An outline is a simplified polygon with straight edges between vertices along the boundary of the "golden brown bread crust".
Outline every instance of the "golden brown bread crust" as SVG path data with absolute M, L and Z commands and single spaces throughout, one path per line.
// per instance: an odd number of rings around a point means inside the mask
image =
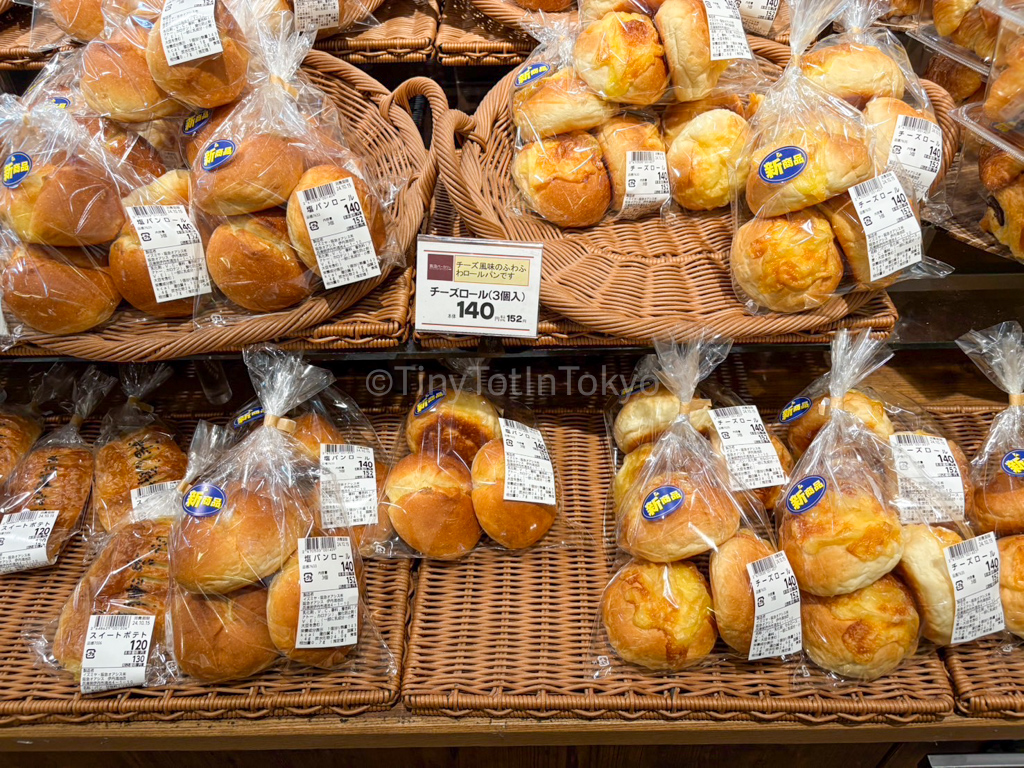
M 513 179 L 530 207 L 547 220 L 563 228 L 584 227 L 599 223 L 611 203 L 611 186 L 606 168 L 603 164 L 600 145 L 592 135 L 581 132 L 573 132 L 528 144 L 516 153 L 513 159 L 512 172 Z
M 522 549 L 533 545 L 545 536 L 555 521 L 558 506 L 505 500 L 505 459 L 504 448 L 501 438 L 496 438 L 483 446 L 474 459 L 471 470 L 472 482 L 472 503 L 478 521 L 484 532 L 500 545 L 508 549 Z
M 886 412 L 884 403 L 855 390 L 849 390 L 844 397 L 842 409 L 854 416 L 884 442 L 888 443 L 889 438 L 895 430 Z M 799 457 L 808 449 L 816 436 L 829 420 L 831 409 L 831 403 L 822 407 L 822 403 L 825 397 L 819 397 L 814 400 L 805 415 L 790 424 L 787 438 L 795 456 Z
M 1024 110 L 1024 65 L 1018 63 L 1003 70 L 996 78 L 989 88 L 983 107 L 985 115 L 995 122 L 1015 123 L 1019 121 Z
M 982 75 L 971 68 L 940 54 L 933 54 L 930 59 L 922 78 L 934 82 L 944 88 L 958 105 L 964 103 L 974 94 L 984 87 L 985 81 Z
M 897 62 L 877 47 L 856 42 L 845 42 L 815 50 L 805 55 L 801 60 L 801 67 L 804 75 L 828 92 L 860 108 L 873 98 L 886 97 L 902 99 L 906 85 L 904 76 Z
M 170 597 L 170 614 L 175 660 L 184 673 L 202 682 L 212 682 L 245 678 L 268 668 L 279 656 L 267 629 L 267 589 L 263 587 L 250 587 L 226 596 L 202 596 L 173 588 Z
M 622 407 L 613 424 L 613 436 L 620 451 L 630 453 L 642 444 L 656 442 L 679 416 L 686 411 L 676 395 L 659 384 L 633 393 Z
M 997 241 L 1008 247 L 1013 258 L 1024 263 L 1024 178 L 1020 178 L 1010 185 L 991 193 L 988 199 L 986 211 L 980 225 L 982 230 L 993 235 Z
M 190 189 L 190 174 L 188 170 L 182 169 L 174 169 L 161 175 L 149 183 L 133 190 L 123 197 L 122 201 L 125 206 L 161 206 L 182 205 L 187 208 L 190 203 L 191 194 Z M 130 225 L 130 221 L 126 221 L 122 235 Z
M 922 620 L 922 633 L 925 638 L 939 645 L 948 645 L 951 641 L 954 625 L 956 597 L 947 567 L 943 550 L 961 541 L 962 537 L 954 531 L 943 528 L 921 524 L 913 524 L 904 527 L 904 551 L 896 571 L 913 594 Z
M 30 450 L 41 433 L 41 425 L 37 420 L 25 415 L 6 408 L 0 408 L 0 485 L 8 478 L 21 460 Z
M 408 455 L 394 466 L 388 477 L 385 489 L 385 496 L 389 504 L 388 512 L 393 526 L 400 537 L 412 548 L 429 557 L 447 560 L 460 558 L 475 547 L 482 533 L 471 500 L 472 478 L 469 470 L 459 457 L 425 451 Z
M 156 298 L 144 250 L 133 225 L 128 224 L 118 238 L 110 247 L 109 260 L 109 275 L 118 293 L 130 304 L 137 309 L 156 318 L 171 318 L 191 316 L 195 307 L 195 298 L 185 298 L 159 303 Z
M 982 144 L 979 150 L 978 164 L 980 177 L 983 184 L 988 191 L 992 192 L 1000 190 L 1019 180 L 1024 170 L 1024 164 L 1006 151 L 989 144 Z
M 921 0 L 891 0 L 889 4 L 889 11 L 885 14 L 884 19 L 890 19 L 900 17 L 910 16 L 918 12 L 920 9 Z
M 695 117 L 680 130 L 669 148 L 667 158 L 674 199 L 685 209 L 698 211 L 711 210 L 730 204 L 743 188 L 749 172 L 750 157 L 747 148 L 750 130 L 747 120 L 730 110 L 718 109 L 705 112 Z
M 104 118 L 80 118 L 76 120 L 93 136 L 100 140 L 117 161 L 129 165 L 142 180 L 152 177 L 158 177 L 165 173 L 167 169 L 158 151 L 142 136 Z
M 621 512 L 622 504 L 630 490 L 635 484 L 639 478 L 644 466 L 654 447 L 654 443 L 643 443 L 625 455 L 621 466 L 616 473 L 613 480 L 612 493 L 613 509 L 616 521 Z
M 669 73 L 664 57 L 665 51 L 655 27 L 649 16 L 639 13 L 611 12 L 585 27 L 576 40 L 574 51 L 574 65 L 581 78 L 602 97 L 610 101 L 639 106 L 646 106 L 656 103 L 664 93 L 669 81 Z
M 771 547 L 749 530 L 743 528 L 732 538 L 722 544 L 712 553 L 710 561 L 710 581 L 716 625 L 723 640 L 739 654 L 748 657 L 753 634 L 755 617 L 754 595 L 747 569 L 748 564 L 769 556 L 773 553 Z
M 818 209 L 828 221 L 854 278 L 861 287 L 875 289 L 884 289 L 895 283 L 899 279 L 900 271 L 871 281 L 871 267 L 867 236 L 849 193 L 844 193 L 822 204 Z
M 804 595 L 801 602 L 802 625 L 805 650 L 816 664 L 845 678 L 861 680 L 874 680 L 895 670 L 903 660 L 912 655 L 917 650 L 920 621 L 911 593 L 901 581 L 892 575 L 887 575 L 854 593 L 826 598 Z
M 997 541 L 1000 557 L 1000 593 L 1007 630 L 1019 637 L 1024 637 L 1024 536 L 1016 535 L 1002 538 Z
M 880 169 L 887 168 L 893 139 L 899 116 L 914 117 L 937 125 L 936 120 L 926 111 L 917 109 L 898 99 L 886 97 L 874 99 L 868 103 L 863 112 L 865 122 L 874 141 L 876 167 Z
M 1024 534 L 1024 479 L 1012 477 L 1004 472 L 996 462 L 1001 461 L 1002 456 L 990 458 L 986 479 L 975 484 L 974 506 L 968 516 L 977 535 L 993 531 L 997 537 L 1009 535 Z
M 216 215 L 230 216 L 261 211 L 284 205 L 302 176 L 304 169 L 304 159 L 301 151 L 289 138 L 269 133 L 256 133 L 240 139 L 224 135 L 221 129 L 216 137 L 233 140 L 236 146 L 231 160 L 212 170 L 203 170 L 204 159 L 209 143 L 198 153 L 192 165 L 195 203 L 205 212 Z
M 546 13 L 555 13 L 564 11 L 570 8 L 572 4 L 572 0 L 515 0 L 517 5 L 527 10 L 534 11 L 542 11 Z
M 50 0 L 48 7 L 56 25 L 70 36 L 81 42 L 88 42 L 99 36 L 104 28 L 104 19 L 102 11 L 103 0 Z
M 512 119 L 524 140 L 531 141 L 579 130 L 588 130 L 597 127 L 616 114 L 617 108 L 594 93 L 573 68 L 565 68 L 515 89 L 512 96 Z
M 716 641 L 716 633 L 710 595 L 704 578 L 692 564 L 679 562 L 664 564 L 633 561 L 622 568 L 608 585 L 602 599 L 602 619 L 612 647 L 623 660 L 654 670 L 677 671 L 697 664 L 710 653 Z
M 626 12 L 630 13 L 643 12 L 653 15 L 657 4 L 650 4 L 634 0 L 581 0 L 579 4 L 580 18 L 584 21 L 592 21 L 597 20 L 609 13 L 616 12 Z
M 661 124 L 665 145 L 670 147 L 679 133 L 692 119 L 705 112 L 720 109 L 728 110 L 745 117 L 745 109 L 742 101 L 738 96 L 730 94 L 711 96 L 691 102 L 669 104 L 665 109 L 661 118 Z
M 155 617 L 151 646 L 164 643 L 164 625 L 168 591 L 168 543 L 171 525 L 169 520 L 148 520 L 129 524 L 112 536 L 86 571 L 62 609 L 53 643 L 53 655 L 63 667 L 79 678 L 89 622 L 92 615 L 151 615 Z
M 976 7 L 980 0 L 933 0 L 933 19 L 936 31 L 941 37 L 949 37 L 961 24 L 966 14 Z
M 706 8 L 702 0 L 665 0 L 655 15 L 655 24 L 662 40 L 671 77 L 672 95 L 680 102 L 694 101 L 708 96 L 717 83 L 720 76 L 730 64 L 731 60 L 711 61 L 711 43 Z
M 665 152 L 666 148 L 661 136 L 657 123 L 646 120 L 638 116 L 628 114 L 613 118 L 600 127 L 597 133 L 597 138 L 601 147 L 603 159 L 612 183 L 612 210 L 621 210 L 626 191 L 628 168 L 628 153 L 646 151 Z
M 445 392 L 439 400 L 434 393 L 420 399 L 407 416 L 405 424 L 407 444 L 411 451 L 454 453 L 461 458 L 468 468 L 482 446 L 500 435 L 500 426 L 497 412 L 491 402 L 482 396 L 467 390 Z M 428 402 L 434 404 L 422 410 Z
M 999 16 L 979 6 L 974 8 L 966 14 L 958 27 L 950 36 L 952 42 L 974 52 L 979 57 L 985 61 L 991 60 L 994 54 L 999 28 Z

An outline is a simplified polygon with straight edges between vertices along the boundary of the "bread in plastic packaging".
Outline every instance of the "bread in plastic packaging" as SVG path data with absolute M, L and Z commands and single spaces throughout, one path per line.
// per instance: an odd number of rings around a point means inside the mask
M 576 70 L 589 87 L 607 101 L 636 106 L 649 106 L 661 100 L 669 83 L 669 72 L 665 57 L 666 52 L 654 23 L 650 17 L 642 13 L 611 12 L 585 26 L 579 34 L 574 45 L 574 62 Z
M 1000 559 L 1000 594 L 1007 630 L 1020 638 L 1024 638 L 1024 550 L 1024 535 L 1014 535 L 998 539 Z
M 63 394 L 71 384 L 72 374 L 69 368 L 62 364 L 55 364 L 35 382 L 30 400 L 26 403 L 13 403 L 5 398 L 0 408 L 0 484 L 4 483 L 18 464 L 29 452 L 42 433 L 43 427 L 41 406 Z

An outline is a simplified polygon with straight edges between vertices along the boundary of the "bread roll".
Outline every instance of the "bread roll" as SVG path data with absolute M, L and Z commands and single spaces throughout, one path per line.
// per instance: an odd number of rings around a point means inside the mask
M 168 591 L 168 542 L 171 524 L 169 520 L 147 520 L 129 524 L 112 536 L 89 567 L 62 608 L 53 642 L 53 655 L 61 666 L 79 678 L 91 615 L 150 615 L 155 617 L 151 647 L 165 643 L 164 625 Z
M 430 452 L 412 453 L 396 464 L 389 475 L 385 489 L 390 518 L 397 533 L 409 546 L 428 557 L 445 560 L 458 559 L 475 547 L 482 533 L 471 501 L 472 481 L 470 472 L 462 460 L 455 456 Z
M 858 108 L 863 108 L 871 99 L 884 97 L 902 99 L 906 85 L 904 76 L 898 63 L 882 50 L 874 46 L 856 42 L 845 42 L 811 51 L 801 59 L 801 69 L 807 78 L 838 98 L 845 99 Z
M 998 15 L 979 6 L 974 8 L 965 15 L 962 22 L 950 36 L 950 40 L 955 44 L 971 51 L 984 61 L 989 61 L 993 58 L 999 30 L 999 19 Z
M 922 78 L 936 83 L 946 90 L 958 105 L 970 100 L 972 96 L 980 90 L 984 89 L 985 81 L 983 76 L 971 68 L 940 54 L 932 54 Z
M 937 125 L 936 120 L 924 110 L 918 110 L 898 99 L 884 97 L 875 99 L 868 103 L 863 112 L 865 122 L 874 140 L 875 158 L 876 166 L 880 169 L 886 168 L 889 161 L 892 143 L 900 116 L 917 118 Z
M 912 593 L 922 618 L 922 633 L 925 638 L 938 645 L 947 645 L 951 642 L 954 625 L 956 598 L 945 560 L 944 549 L 963 540 L 956 532 L 941 527 L 916 524 L 904 527 L 904 550 L 897 571 Z
M 741 116 L 745 116 L 745 109 L 742 101 L 738 96 L 730 94 L 712 96 L 691 102 L 669 104 L 662 113 L 661 122 L 662 132 L 666 146 L 671 146 L 675 139 L 683 128 L 692 120 L 699 115 L 714 110 L 726 110 L 731 111 Z
M 211 279 L 231 301 L 249 311 L 262 313 L 279 311 L 295 305 L 309 297 L 313 291 L 313 278 L 307 268 L 297 257 L 288 238 L 286 218 L 284 211 L 269 211 L 257 215 L 232 217 L 218 227 L 210 238 L 206 250 L 206 262 Z
M 833 597 L 803 596 L 801 604 L 802 627 L 805 650 L 812 660 L 822 668 L 846 678 L 858 680 L 875 680 L 893 671 L 917 650 L 920 621 L 911 593 L 901 581 L 894 576 L 888 575 L 854 593 Z
M 221 510 L 204 518 L 186 514 L 171 539 L 171 564 L 173 577 L 180 586 L 191 592 L 205 594 L 226 594 L 263 580 L 277 572 L 297 547 L 297 539 L 308 531 L 312 524 L 312 512 L 292 494 L 272 493 L 265 479 L 252 477 L 247 484 L 233 481 L 223 486 L 225 501 Z
M 841 248 L 854 278 L 860 287 L 872 289 L 885 289 L 899 280 L 900 270 L 872 281 L 870 258 L 867 235 L 851 198 L 847 192 L 820 205 L 819 210 L 827 219 Z M 916 205 L 912 207 L 917 215 Z
M 137 309 L 159 319 L 187 317 L 191 316 L 195 307 L 195 298 L 183 298 L 160 303 L 156 299 L 148 264 L 141 242 L 133 225 L 128 224 L 118 239 L 111 245 L 109 257 L 109 275 L 118 293 L 130 304 Z
M 375 251 L 380 256 L 388 242 L 381 203 L 363 179 L 343 167 L 327 165 L 321 165 L 310 169 L 303 174 L 289 198 L 287 206 L 287 225 L 290 238 L 298 256 L 308 268 L 319 275 L 320 271 L 315 253 L 304 218 L 299 192 L 346 179 L 351 179 L 370 233 Z
M 512 99 L 512 119 L 524 141 L 533 141 L 565 133 L 596 128 L 616 114 L 617 107 L 603 99 L 591 90 L 575 70 L 571 68 L 563 68 L 549 75 L 530 80 L 522 85 L 514 84 Z M 526 65 L 520 73 L 519 78 L 528 78 L 537 65 Z
M 750 530 L 742 529 L 732 538 L 722 544 L 712 553 L 710 561 L 710 580 L 715 618 L 719 633 L 724 641 L 739 654 L 748 657 L 753 636 L 755 616 L 754 594 L 747 569 L 748 564 L 772 555 L 774 551 Z
M 982 230 L 989 233 L 999 242 L 1009 248 L 1013 258 L 1024 263 L 1024 180 L 1018 180 L 1012 184 L 990 194 L 987 200 L 985 213 L 980 224 Z
M 155 83 L 172 97 L 188 105 L 200 108 L 212 108 L 230 103 L 239 97 L 247 84 L 247 71 L 250 57 L 242 30 L 224 3 L 215 3 L 214 17 L 222 52 L 174 65 L 170 64 L 164 50 L 162 31 L 162 17 L 157 20 L 149 36 L 145 54 L 150 73 Z
M 189 171 L 182 169 L 174 169 L 163 174 L 148 184 L 131 191 L 121 200 L 125 206 L 159 206 L 182 205 L 187 208 L 190 203 L 190 176 Z
M 1 281 L 5 306 L 19 321 L 40 332 L 58 335 L 80 333 L 100 325 L 112 316 L 120 299 L 111 279 L 105 270 L 95 267 L 90 259 L 81 252 L 73 249 L 45 249 L 39 246 L 17 246 L 4 269 Z
M 894 434 L 894 428 L 886 412 L 884 403 L 855 390 L 849 390 L 843 398 L 843 410 L 857 418 L 864 426 L 872 431 L 882 441 L 888 443 L 890 436 Z M 790 446 L 797 457 L 801 456 L 810 446 L 819 431 L 823 428 L 830 418 L 831 404 L 822 404 L 826 397 L 821 397 L 815 399 L 802 417 L 790 424 L 787 438 Z
M 936 32 L 943 37 L 949 37 L 960 25 L 967 14 L 978 4 L 979 0 L 932 0 L 932 13 Z
M 611 185 L 602 158 L 600 145 L 592 135 L 581 132 L 567 134 L 530 143 L 517 152 L 513 159 L 512 172 L 513 179 L 530 207 L 546 219 L 561 227 L 568 228 L 590 226 L 601 221 L 611 202 Z
M 1024 536 L 1016 535 L 1002 538 L 997 541 L 1000 557 L 1000 593 L 1006 628 L 1010 632 L 1019 637 L 1024 637 Z
M 1014 156 L 1004 150 L 991 145 L 984 144 L 979 148 L 978 163 L 979 172 L 982 183 L 989 192 L 998 191 L 1018 181 L 1024 172 L 1024 164 Z
M 991 120 L 998 123 L 1017 123 L 1021 118 L 1024 106 L 1024 65 L 1018 64 L 1002 70 L 991 85 L 988 90 L 983 109 L 986 116 Z
M 702 0 L 665 0 L 655 16 L 655 24 L 663 42 L 675 99 L 681 102 L 697 101 L 708 96 L 732 61 L 728 60 L 711 61 L 711 42 L 706 8 Z
M 654 25 L 649 16 L 639 13 L 612 12 L 585 27 L 576 40 L 574 51 L 574 62 L 576 70 L 587 85 L 607 100 L 630 105 L 647 106 L 659 101 L 668 85 L 669 76 L 665 58 L 665 51 Z
M 279 656 L 270 636 L 267 625 L 267 589 L 259 585 L 240 590 L 228 596 L 201 596 L 178 589 L 172 590 L 170 598 L 170 619 L 173 630 L 174 658 L 182 672 L 202 682 L 214 682 L 246 678 L 268 668 Z
M 9 477 L 23 457 L 29 452 L 41 433 L 41 425 L 37 420 L 25 414 L 19 413 L 9 408 L 0 408 L 0 486 Z
M 653 14 L 661 3 L 648 3 L 637 0 L 581 0 L 579 7 L 580 16 L 583 21 L 596 21 L 610 13 L 616 12 Z
M 734 237 L 730 261 L 734 283 L 757 305 L 776 312 L 801 312 L 821 306 L 833 296 L 843 277 L 843 263 L 834 240 L 834 233 L 826 218 L 814 211 L 801 211 L 773 218 L 755 218 L 738 229 Z
M 473 460 L 471 472 L 472 480 L 472 503 L 478 522 L 485 533 L 498 544 L 508 549 L 523 549 L 536 543 L 545 536 L 555 521 L 557 510 L 557 505 L 505 500 L 505 454 L 502 438 L 497 438 L 484 445 Z
M 743 188 L 749 171 L 750 156 L 748 152 L 749 126 L 744 118 L 729 110 L 717 109 L 697 115 L 681 129 L 669 148 L 667 158 L 674 199 L 685 209 L 699 211 L 720 208 L 732 202 Z
M 644 466 L 654 447 L 654 443 L 643 443 L 625 456 L 622 465 L 614 476 L 612 490 L 614 516 L 617 521 L 621 512 L 623 502 L 631 488 L 635 485 L 643 470 Z
M 635 115 L 626 114 L 611 119 L 598 129 L 597 136 L 602 152 L 604 162 L 610 176 L 612 185 L 612 209 L 616 211 L 621 209 L 626 193 L 628 170 L 628 156 L 630 152 L 665 152 L 666 147 L 662 139 L 658 125 Z
M 903 553 L 902 527 L 897 513 L 868 490 L 854 487 L 835 487 L 827 485 L 824 494 L 816 504 L 797 513 L 787 508 L 780 527 L 780 546 L 785 551 L 802 590 L 813 595 L 828 596 L 851 593 L 879 579 L 897 565 Z M 779 504 L 788 505 L 788 500 L 782 499 Z
M 885 14 L 884 19 L 891 19 L 899 17 L 911 16 L 919 12 L 920 8 L 921 0 L 890 0 L 889 7 L 889 11 Z
M 749 491 L 762 502 L 766 510 L 770 511 L 774 509 L 783 489 L 783 486 L 773 486 L 754 489 Z M 787 477 L 791 474 L 794 464 L 794 460 L 791 453 L 781 441 L 773 435 L 768 436 L 775 452 L 779 459 L 780 464 Z M 716 453 L 724 458 L 721 440 L 716 430 L 712 430 L 711 437 L 712 448 Z
M 304 162 L 301 150 L 288 138 L 268 133 L 254 133 L 239 140 L 223 136 L 208 144 L 197 157 L 192 166 L 195 202 L 201 210 L 214 215 L 230 216 L 261 211 L 285 204 L 303 174 Z
M 656 564 L 635 560 L 622 568 L 607 586 L 602 599 L 602 618 L 611 646 L 623 660 L 650 669 L 662 671 L 678 671 L 697 664 L 710 653 L 716 641 L 716 633 L 710 597 L 705 579 L 691 563 Z
M 81 42 L 89 42 L 96 38 L 103 32 L 105 22 L 102 12 L 103 0 L 50 0 L 48 7 L 50 13 L 57 26 L 71 37 Z
M 620 451 L 630 453 L 642 444 L 656 442 L 679 416 L 688 410 L 671 391 L 659 384 L 632 393 L 617 415 L 613 424 L 613 436 Z
M 484 444 L 500 436 L 500 426 L 497 412 L 491 402 L 485 398 L 468 390 L 437 390 L 420 398 L 408 415 L 405 423 L 407 444 L 411 452 L 455 453 L 468 467 L 477 453 Z
M 1013 477 L 1002 469 L 1003 457 L 990 458 L 991 463 L 986 469 L 985 477 L 976 478 L 973 509 L 968 514 L 973 528 L 977 534 L 993 532 L 999 537 L 1009 535 L 1024 534 L 1024 478 Z M 1019 456 L 1024 457 L 1024 451 L 1012 451 Z M 995 464 L 996 458 L 1000 459 L 1000 465 Z
M 129 166 L 139 178 L 143 180 L 160 176 L 166 172 L 166 167 L 159 153 L 148 140 L 139 134 L 129 130 L 106 118 L 78 118 L 78 122 L 93 136 L 101 142 L 115 159 L 115 161 Z

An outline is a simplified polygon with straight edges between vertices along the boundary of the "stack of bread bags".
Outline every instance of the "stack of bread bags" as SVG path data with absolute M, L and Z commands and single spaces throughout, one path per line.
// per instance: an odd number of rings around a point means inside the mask
M 584 5 L 582 30 L 565 21 L 534 32 L 542 42 L 513 79 L 511 114 L 517 133 L 512 176 L 523 198 L 516 211 L 528 216 L 531 211 L 562 228 L 591 226 L 609 217 L 630 220 L 669 210 L 672 200 L 688 212 L 710 211 L 730 205 L 746 177 L 748 122 L 766 84 L 747 44 L 738 12 L 733 5 L 712 0 L 667 0 L 650 4 L 623 0 L 610 7 L 605 3 Z M 716 16 L 716 39 L 709 32 L 708 12 Z

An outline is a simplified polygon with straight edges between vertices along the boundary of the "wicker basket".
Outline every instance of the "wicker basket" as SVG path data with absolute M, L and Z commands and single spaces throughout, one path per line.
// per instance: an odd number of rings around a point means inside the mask
M 29 48 L 32 13 L 31 8 L 18 5 L 12 8 L 8 1 L 7 6 L 10 12 L 5 15 L 0 33 L 0 70 L 40 70 L 54 54 L 54 50 L 34 51 Z M 52 24 L 55 36 L 60 34 L 56 27 Z M 60 50 L 71 50 L 72 46 L 65 46 Z M 6 0 L 0 0 L 1 5 Z
M 521 63 L 536 45 L 536 41 L 524 33 L 512 29 L 484 15 L 467 0 L 448 0 L 444 6 L 437 38 L 438 59 L 441 64 L 447 66 L 510 65 Z
M 448 108 L 442 89 L 434 81 L 420 77 L 402 83 L 393 93 L 353 66 L 321 51 L 312 51 L 304 66 L 311 79 L 334 99 L 350 123 L 353 133 L 367 140 L 361 148 L 373 168 L 386 177 L 408 179 L 408 183 L 400 193 L 395 210 L 399 243 L 404 253 L 413 246 L 431 198 L 436 177 L 436 160 L 425 149 L 420 133 L 409 112 L 409 100 L 416 95 L 426 96 L 435 113 Z M 34 332 L 27 334 L 23 341 L 59 354 L 106 361 L 161 360 L 236 348 L 258 341 L 300 335 L 307 329 L 325 323 L 384 283 L 386 276 L 343 287 L 309 299 L 294 309 L 265 316 L 237 317 L 231 325 L 195 329 L 190 320 L 159 321 L 128 310 L 117 313 L 109 325 L 92 332 L 66 336 L 50 336 Z
M 373 12 L 380 25 L 366 30 L 348 32 L 318 41 L 315 48 L 332 53 L 352 63 L 366 64 L 389 63 L 410 63 L 423 62 L 430 59 L 438 29 L 439 8 L 437 0 L 391 0 Z M 379 5 L 382 0 L 373 0 Z

